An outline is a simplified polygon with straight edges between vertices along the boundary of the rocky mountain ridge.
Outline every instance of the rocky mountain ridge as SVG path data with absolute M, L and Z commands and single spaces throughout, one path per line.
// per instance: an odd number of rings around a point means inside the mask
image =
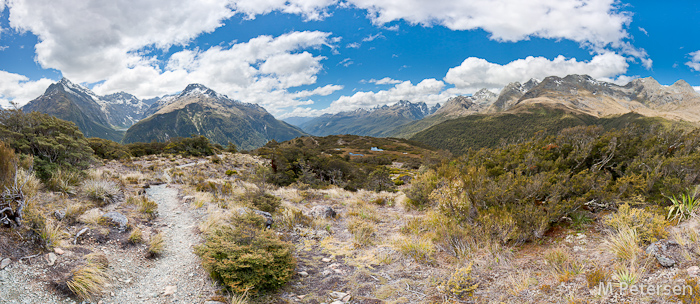
M 166 141 L 171 138 L 178 137 L 188 137 L 192 135 L 204 135 L 211 141 L 225 146 L 230 142 L 243 149 L 250 149 L 259 147 L 271 140 L 283 141 L 307 134 L 297 128 L 276 119 L 263 108 L 255 104 L 245 103 L 231 99 L 200 84 L 190 84 L 181 93 L 163 98 L 152 105 L 147 112 L 152 112 L 153 114 L 133 125 L 126 133 L 123 139 L 123 143 L 159 141 Z
M 349 111 L 332 114 L 325 114 L 301 124 L 300 127 L 306 132 L 313 135 L 321 136 L 341 134 L 348 134 L 368 136 L 386 136 L 388 131 L 394 128 L 409 122 L 419 120 L 434 113 L 440 109 L 439 103 L 432 107 L 423 102 L 413 103 L 404 99 L 392 105 L 379 106 L 368 110 L 361 108 L 353 111 Z

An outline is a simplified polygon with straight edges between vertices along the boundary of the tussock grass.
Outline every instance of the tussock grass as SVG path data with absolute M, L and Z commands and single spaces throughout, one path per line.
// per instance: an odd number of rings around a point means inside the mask
M 247 304 L 249 303 L 248 299 L 248 295 L 247 291 L 241 294 L 233 294 L 230 299 L 229 302 L 231 304 Z
M 30 200 L 35 197 L 38 193 L 41 186 L 41 181 L 35 176 L 34 172 L 26 170 L 20 167 L 21 168 L 17 168 L 16 174 L 18 185 L 20 185 L 26 200 Z
M 638 244 L 639 242 L 639 238 L 636 230 L 628 227 L 618 230 L 607 237 L 603 244 L 606 249 L 610 251 L 621 261 L 629 262 L 631 263 L 637 260 L 638 255 L 642 252 Z
M 207 217 L 198 227 L 201 233 L 209 233 L 213 229 L 224 224 L 233 214 L 230 210 L 222 209 L 217 206 L 213 205 L 209 205 L 207 209 Z
M 129 172 L 131 173 L 127 173 L 120 176 L 120 181 L 125 184 L 138 184 L 142 183 L 147 179 L 146 175 L 140 172 Z
M 102 269 L 107 269 L 109 266 L 109 261 L 107 257 L 104 253 L 100 252 L 94 252 L 85 256 L 86 261 L 90 264 L 100 267 Z
M 578 260 L 570 255 L 568 251 L 563 248 L 555 248 L 545 253 L 544 257 L 548 264 L 552 269 L 559 277 L 560 282 L 564 282 L 569 281 L 572 277 L 577 275 L 583 272 L 584 264 Z
M 150 258 L 154 258 L 160 256 L 164 252 L 165 248 L 165 242 L 164 235 L 162 232 L 151 236 L 151 237 L 148 244 L 149 246 L 147 252 L 147 256 Z
M 137 227 L 134 227 L 131 232 L 128 238 L 128 241 L 132 244 L 139 244 L 143 242 L 143 234 L 141 229 Z
M 291 230 L 297 226 L 308 227 L 312 224 L 314 220 L 308 216 L 302 213 L 300 209 L 290 206 L 285 206 L 282 210 L 278 212 L 278 215 L 275 219 L 275 224 L 279 227 L 287 230 Z
M 74 194 L 76 186 L 79 184 L 82 179 L 80 173 L 78 172 L 61 169 L 60 168 L 52 173 L 51 178 L 47 181 L 46 185 L 50 190 L 67 194 Z
M 50 219 L 45 219 L 44 225 L 40 229 L 40 237 L 44 243 L 45 248 L 51 249 L 58 245 L 63 240 L 67 239 L 68 235 L 67 234 L 58 223 Z
M 138 208 L 139 206 L 139 212 L 140 212 L 145 215 L 148 220 L 152 219 L 156 217 L 157 215 L 158 204 L 155 201 L 151 200 L 144 196 L 142 196 L 139 203 Z
M 95 201 L 100 205 L 105 205 L 113 203 L 117 198 L 121 190 L 119 186 L 115 181 L 103 179 L 88 179 L 83 182 L 81 186 L 81 190 L 86 196 Z
M 436 250 L 434 245 L 429 239 L 423 238 L 402 238 L 397 240 L 394 245 L 396 249 L 404 255 L 410 257 L 419 262 L 427 263 L 432 262 Z
M 364 220 L 353 218 L 348 225 L 348 229 L 352 234 L 354 238 L 354 243 L 355 247 L 362 247 L 370 245 L 373 243 L 375 233 L 376 229 L 372 224 Z
M 614 275 L 619 284 L 625 284 L 629 286 L 636 284 L 642 278 L 645 269 L 636 265 L 633 263 L 628 267 L 620 266 L 615 270 Z
M 108 276 L 103 268 L 95 264 L 89 263 L 73 271 L 70 278 L 66 283 L 69 289 L 78 297 L 85 300 L 93 300 L 95 296 L 102 294 L 105 291 L 105 287 L 109 280 Z

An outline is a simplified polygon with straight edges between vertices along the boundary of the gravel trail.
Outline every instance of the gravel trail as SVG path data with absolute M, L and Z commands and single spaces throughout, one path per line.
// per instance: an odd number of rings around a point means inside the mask
M 148 196 L 158 203 L 159 216 L 157 222 L 157 226 L 165 235 L 166 244 L 164 253 L 155 262 L 150 268 L 137 270 L 134 274 L 134 282 L 128 287 L 113 292 L 114 296 L 108 296 L 103 299 L 103 303 L 201 303 L 216 293 L 211 280 L 206 272 L 202 269 L 199 257 L 194 254 L 193 246 L 201 242 L 201 238 L 197 232 L 195 222 L 188 205 L 180 202 L 177 189 L 165 184 L 150 187 L 147 191 Z

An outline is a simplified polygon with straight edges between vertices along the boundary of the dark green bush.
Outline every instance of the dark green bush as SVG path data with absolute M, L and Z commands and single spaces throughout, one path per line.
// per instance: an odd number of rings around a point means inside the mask
M 0 139 L 13 148 L 19 153 L 33 155 L 35 173 L 44 181 L 50 179 L 53 172 L 60 168 L 68 170 L 85 170 L 93 160 L 93 152 L 85 138 L 74 123 L 62 120 L 49 115 L 37 112 L 25 113 L 20 110 L 0 110 Z
M 115 160 L 128 159 L 131 157 L 131 153 L 127 147 L 116 142 L 109 140 L 94 137 L 87 139 L 91 149 L 94 151 L 95 155 L 103 159 L 111 159 Z
M 252 203 L 255 208 L 265 212 L 274 213 L 281 205 L 281 199 L 268 193 L 265 193 L 261 195 L 255 195 L 252 199 Z
M 273 230 L 264 230 L 265 224 L 261 217 L 251 214 L 231 218 L 230 222 L 214 229 L 207 234 L 205 243 L 194 250 L 202 259 L 203 264 L 213 278 L 220 281 L 233 292 L 240 293 L 256 293 L 260 291 L 277 289 L 287 283 L 291 278 L 294 272 L 296 262 L 292 254 L 293 248 L 290 243 L 282 241 Z

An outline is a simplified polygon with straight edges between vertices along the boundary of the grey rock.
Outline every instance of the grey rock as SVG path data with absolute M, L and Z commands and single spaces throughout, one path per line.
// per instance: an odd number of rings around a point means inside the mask
M 46 258 L 48 266 L 53 266 L 55 263 L 57 259 L 57 257 L 55 253 L 52 252 L 47 254 Z
M 697 277 L 700 273 L 700 267 L 696 266 L 691 266 L 693 267 L 690 267 L 686 270 L 689 276 L 692 277 Z
M 63 220 L 65 217 L 65 211 L 57 210 L 55 210 L 53 214 L 55 218 L 59 220 Z
M 204 304 L 225 304 L 227 303 L 223 303 L 218 301 L 205 301 Z
M 665 240 L 661 240 L 649 245 L 646 249 L 646 253 L 649 255 L 654 256 L 659 263 L 664 267 L 673 267 L 676 263 L 673 252 L 675 248 L 673 247 L 679 247 L 678 243 L 671 241 Z
M 0 270 L 4 269 L 11 264 L 11 260 L 8 258 L 6 258 L 1 261 L 0 262 Z
M 126 229 L 128 222 L 128 218 L 124 215 L 118 212 L 114 211 L 105 214 L 100 217 L 112 223 L 118 227 L 120 231 L 122 231 Z
M 330 297 L 337 300 L 340 300 L 348 296 L 348 294 L 343 292 L 333 291 L 330 293 Z
M 335 210 L 329 206 L 325 205 L 321 205 L 317 206 L 314 206 L 309 213 L 310 216 L 314 218 L 335 218 L 337 214 Z
M 184 196 L 183 198 L 183 202 L 186 203 L 192 203 L 194 202 L 196 198 L 193 196 Z
M 304 271 L 300 271 L 299 273 L 298 271 L 298 275 L 302 277 L 307 277 L 309 275 L 308 272 Z
M 89 231 L 89 228 L 87 227 L 85 227 L 79 231 L 76 235 L 73 243 L 76 244 L 82 235 Z

